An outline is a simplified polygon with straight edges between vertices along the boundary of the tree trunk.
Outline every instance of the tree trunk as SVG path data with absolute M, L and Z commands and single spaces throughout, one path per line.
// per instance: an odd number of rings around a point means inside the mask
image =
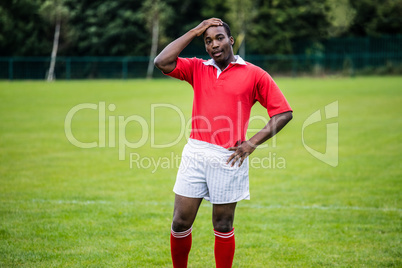
M 148 66 L 147 73 L 147 79 L 151 79 L 153 75 L 154 67 L 154 60 L 156 56 L 157 52 L 158 43 L 159 31 L 159 14 L 156 14 L 155 19 L 152 24 L 152 44 L 151 49 Z
M 61 21 L 59 20 L 57 20 L 55 30 L 53 46 L 51 56 L 51 60 L 47 78 L 47 81 L 53 81 L 55 78 L 54 72 L 56 60 L 57 53 L 59 40 L 60 31 L 60 27 Z
M 246 41 L 245 34 L 243 31 L 242 35 L 243 33 L 243 38 L 241 43 L 240 46 L 239 50 L 239 54 L 241 58 L 245 59 L 246 53 L 245 46 L 246 48 Z

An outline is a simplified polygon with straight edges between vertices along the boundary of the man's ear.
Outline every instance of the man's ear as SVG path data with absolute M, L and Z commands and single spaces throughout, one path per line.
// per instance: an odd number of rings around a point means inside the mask
M 234 44 L 234 39 L 232 35 L 230 38 L 230 42 L 233 47 Z

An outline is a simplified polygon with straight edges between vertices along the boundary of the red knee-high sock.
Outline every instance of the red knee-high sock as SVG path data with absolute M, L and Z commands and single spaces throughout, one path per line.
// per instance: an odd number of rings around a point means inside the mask
M 235 246 L 234 227 L 230 232 L 226 233 L 216 232 L 218 231 L 214 230 L 215 236 L 215 251 L 214 249 L 215 256 L 216 268 L 228 268 L 232 267 L 233 260 L 235 251 Z
M 171 248 L 171 254 L 174 268 L 186 268 L 187 266 L 188 260 L 188 256 L 191 248 L 192 240 L 192 228 L 191 228 L 186 231 L 180 232 L 175 232 L 171 230 L 170 242 Z

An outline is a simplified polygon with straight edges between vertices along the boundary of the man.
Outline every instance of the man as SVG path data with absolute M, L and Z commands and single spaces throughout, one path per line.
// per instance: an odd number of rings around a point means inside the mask
M 187 81 L 193 86 L 194 92 L 191 135 L 187 144 L 184 148 L 182 158 L 174 188 L 175 198 L 173 219 L 171 229 L 171 253 L 174 267 L 187 267 L 187 263 L 192 241 L 192 226 L 203 197 L 214 205 L 212 218 L 215 236 L 215 261 L 218 268 L 232 266 L 235 248 L 234 231 L 233 225 L 235 208 L 238 201 L 249 198 L 248 165 L 248 157 L 257 147 L 280 131 L 292 118 L 292 111 L 287 101 L 269 74 L 260 68 L 245 61 L 233 53 L 232 47 L 234 43 L 229 26 L 218 18 L 207 19 L 171 43 L 155 58 L 155 65 L 166 75 Z M 271 119 L 264 128 L 246 142 L 245 137 L 251 108 L 257 100 L 266 108 Z M 195 37 L 203 35 L 206 50 L 212 59 L 206 61 L 195 58 L 178 58 L 181 52 Z

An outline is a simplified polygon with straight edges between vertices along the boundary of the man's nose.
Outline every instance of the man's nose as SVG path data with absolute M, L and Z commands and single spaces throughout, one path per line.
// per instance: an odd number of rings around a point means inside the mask
M 213 40 L 212 43 L 212 48 L 218 48 L 219 46 L 218 42 L 215 40 Z

